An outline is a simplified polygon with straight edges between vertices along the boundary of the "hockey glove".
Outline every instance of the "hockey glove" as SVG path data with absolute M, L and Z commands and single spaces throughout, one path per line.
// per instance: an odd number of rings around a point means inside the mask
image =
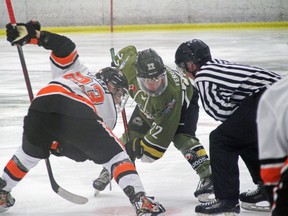
M 40 30 L 41 27 L 39 22 L 35 21 L 29 21 L 29 22 L 25 24 L 23 23 L 17 23 L 15 28 L 11 23 L 10 23 L 6 25 L 6 33 L 7 39 L 11 44 L 12 45 L 18 45 L 22 46 L 26 44 L 31 42 L 31 39 L 36 38 L 36 31 L 34 30 Z M 35 43 L 34 41 L 33 44 Z
M 136 158 L 139 159 L 143 156 L 144 153 L 143 142 L 141 138 L 135 138 L 134 140 L 130 141 L 128 141 L 125 145 L 126 151 L 132 161 L 135 161 Z

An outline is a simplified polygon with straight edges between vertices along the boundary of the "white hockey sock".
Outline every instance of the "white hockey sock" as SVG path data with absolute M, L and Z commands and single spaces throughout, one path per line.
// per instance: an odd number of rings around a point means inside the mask
M 20 146 L 17 150 L 13 156 L 9 161 L 5 167 L 2 175 L 2 179 L 6 181 L 6 185 L 3 189 L 3 190 L 11 192 L 12 188 L 16 186 L 19 181 L 23 179 L 25 175 L 29 172 L 29 170 L 38 164 L 38 162 L 42 159 L 32 157 L 28 155 L 23 151 L 22 146 Z

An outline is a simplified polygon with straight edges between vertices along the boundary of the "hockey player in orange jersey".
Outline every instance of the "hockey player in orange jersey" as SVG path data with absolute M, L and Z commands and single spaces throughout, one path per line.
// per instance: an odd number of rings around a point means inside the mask
M 95 75 L 88 70 L 79 60 L 75 44 L 67 37 L 34 28 L 37 26 L 31 21 L 25 24 L 19 22 L 15 28 L 10 24 L 6 25 L 7 39 L 12 44 L 21 46 L 32 42 L 48 50 L 52 50 L 50 58 L 53 80 L 46 86 L 40 90 L 32 102 L 24 119 L 22 143 L 5 167 L 0 182 L 0 211 L 4 212 L 14 205 L 15 201 L 10 192 L 40 160 L 48 158 L 52 154 L 59 156 L 65 156 L 75 161 L 80 162 L 87 160 L 91 160 L 97 164 L 101 164 L 113 175 L 115 180 L 128 197 L 137 215 L 161 215 L 165 210 L 162 205 L 147 197 L 136 169 L 117 138 L 111 131 L 116 124 L 117 114 L 115 104 L 121 105 L 121 98 L 126 95 L 128 81 L 113 68 L 105 68 Z

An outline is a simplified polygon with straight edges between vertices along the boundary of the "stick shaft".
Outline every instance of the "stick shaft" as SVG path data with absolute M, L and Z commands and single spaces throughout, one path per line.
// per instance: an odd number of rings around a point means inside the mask
M 12 25 L 16 25 L 16 22 L 13 9 L 12 7 L 11 0 L 6 0 L 6 4 L 8 12 L 8 13 L 10 20 L 10 21 Z
M 127 141 L 131 140 L 130 139 L 129 131 L 128 126 L 127 116 L 126 113 L 125 108 L 124 106 L 121 112 L 122 117 L 123 121 L 124 127 L 125 132 Z M 115 52 L 114 48 L 110 48 L 110 53 L 112 61 L 114 62 L 115 56 Z
M 130 139 L 130 137 L 127 118 L 126 112 L 124 107 L 123 110 L 121 112 L 122 117 L 125 131 L 127 141 L 131 140 Z
M 17 50 L 19 55 L 20 60 L 23 73 L 26 85 L 26 86 L 28 93 L 30 101 L 30 103 L 33 99 L 33 93 L 30 80 L 29 77 L 27 68 L 25 60 L 23 51 L 21 46 L 17 46 Z M 11 0 L 6 0 L 6 4 L 10 20 L 11 24 L 15 27 L 16 27 L 16 20 L 14 14 L 13 8 L 12 5 Z

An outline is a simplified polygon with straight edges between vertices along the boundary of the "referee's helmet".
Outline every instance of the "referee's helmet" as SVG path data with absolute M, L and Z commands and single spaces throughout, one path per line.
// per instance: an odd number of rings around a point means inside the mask
M 182 43 L 177 49 L 175 55 L 175 63 L 178 67 L 183 68 L 185 68 L 185 63 L 190 61 L 197 65 L 201 67 L 204 64 L 208 61 L 211 60 L 211 55 L 210 51 L 209 46 L 202 41 L 198 39 L 192 39 L 194 40 L 187 41 Z

